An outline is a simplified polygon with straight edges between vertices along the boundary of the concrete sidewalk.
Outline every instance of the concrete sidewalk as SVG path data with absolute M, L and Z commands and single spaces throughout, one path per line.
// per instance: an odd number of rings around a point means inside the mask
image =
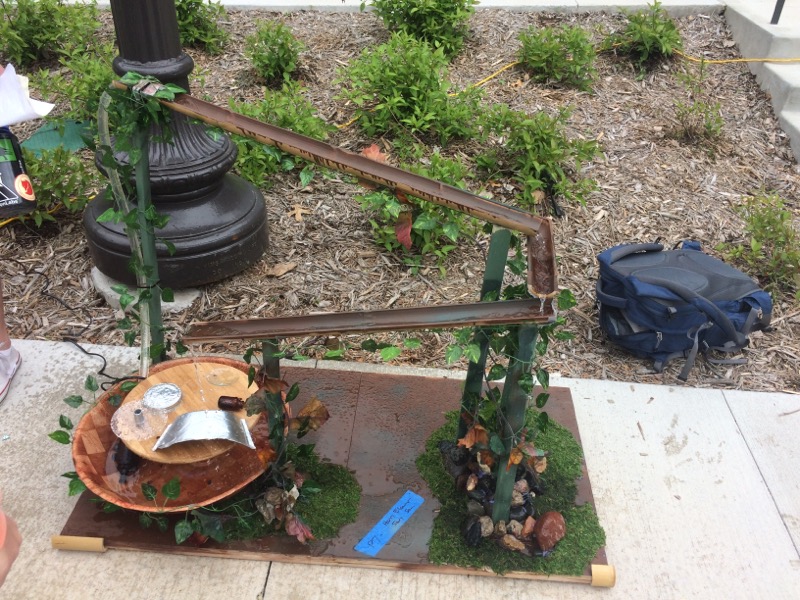
M 607 591 L 571 584 L 224 559 L 175 556 L 113 550 L 100 554 L 53 550 L 49 538 L 60 532 L 74 504 L 61 473 L 73 470 L 69 449 L 48 439 L 47 434 L 58 428 L 59 413 L 77 419 L 80 413 L 61 401 L 70 394 L 81 394 L 85 376 L 96 373 L 102 362 L 66 343 L 14 341 L 23 356 L 22 366 L 0 411 L 0 486 L 5 492 L 4 508 L 18 520 L 25 541 L 21 554 L 0 594 L 2 600 L 52 599 L 139 600 L 295 599 L 370 598 L 446 599 L 472 597 L 490 600 L 504 598 L 574 598 L 595 597 L 635 599 L 702 598 L 797 598 L 800 587 L 800 443 L 800 396 L 648 385 L 552 377 L 552 384 L 571 389 L 600 521 L 606 532 L 608 561 L 617 569 L 617 585 Z M 120 375 L 137 369 L 135 348 L 89 347 L 109 360 L 108 373 Z M 411 370 L 325 361 L 309 368 L 400 372 L 437 377 L 462 377 L 463 373 L 437 370 Z

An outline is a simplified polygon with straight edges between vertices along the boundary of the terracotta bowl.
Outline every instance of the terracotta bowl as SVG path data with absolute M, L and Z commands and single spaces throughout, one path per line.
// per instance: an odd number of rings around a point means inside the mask
M 274 452 L 269 443 L 266 418 L 263 414 L 250 431 L 256 446 L 256 451 L 234 443 L 230 450 L 214 458 L 187 464 L 163 464 L 141 458 L 137 472 L 123 477 L 117 469 L 114 457 L 114 450 L 118 439 L 110 427 L 111 418 L 117 409 L 107 400 L 115 394 L 125 395 L 118 384 L 102 395 L 97 403 L 82 419 L 75 430 L 72 451 L 76 471 L 89 490 L 104 500 L 124 508 L 147 512 L 181 512 L 216 502 L 237 492 L 264 472 Z M 188 362 L 199 361 L 228 365 L 247 372 L 250 366 L 243 362 L 220 357 L 203 357 L 173 360 L 153 366 L 152 372 Z M 180 483 L 180 494 L 176 500 L 167 500 L 161 491 L 162 487 L 176 476 Z M 143 495 L 142 486 L 145 482 L 158 490 L 156 501 L 149 500 Z

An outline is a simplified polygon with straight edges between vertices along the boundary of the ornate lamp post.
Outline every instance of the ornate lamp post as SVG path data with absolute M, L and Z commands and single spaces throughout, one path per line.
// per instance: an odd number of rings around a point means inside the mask
M 193 123 L 176 113 L 170 127 L 172 135 L 169 143 L 155 141 L 150 144 L 150 167 L 153 202 L 159 213 L 169 216 L 168 226 L 156 233 L 176 246 L 176 253 L 170 256 L 165 245 L 158 244 L 159 275 L 163 285 L 178 288 L 199 285 L 224 279 L 258 261 L 267 247 L 268 239 L 265 203 L 259 190 L 244 180 L 227 172 L 236 160 L 236 149 L 227 136 L 212 132 L 202 125 Z M 193 60 L 181 48 L 174 0 L 110 0 L 120 54 L 113 62 L 114 71 L 120 75 L 132 71 L 189 89 L 188 78 L 194 66 Z M 92 259 L 100 271 L 111 278 L 133 284 L 134 277 L 127 267 L 131 251 L 121 225 L 109 223 L 97 223 L 96 219 L 111 205 L 110 191 L 87 206 L 83 219 Z

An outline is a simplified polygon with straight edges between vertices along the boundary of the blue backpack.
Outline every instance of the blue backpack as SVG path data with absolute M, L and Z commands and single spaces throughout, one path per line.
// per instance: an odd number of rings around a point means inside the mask
M 666 251 L 661 244 L 626 244 L 607 249 L 598 255 L 599 273 L 596 290 L 601 328 L 611 342 L 637 356 L 653 359 L 655 372 L 661 372 L 671 358 L 686 357 L 686 362 L 678 378 L 685 382 L 699 352 L 707 355 L 709 351 L 735 352 L 747 346 L 750 332 L 768 327 L 772 311 L 772 298 L 747 275 L 727 264 L 702 252 L 697 242 L 683 242 L 680 248 Z

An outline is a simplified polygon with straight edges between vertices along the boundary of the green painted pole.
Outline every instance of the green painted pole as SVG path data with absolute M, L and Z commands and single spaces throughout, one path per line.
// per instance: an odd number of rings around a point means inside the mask
M 522 375 L 531 370 L 538 330 L 536 326 L 524 325 L 519 327 L 518 336 L 519 343 L 515 356 L 511 357 L 502 393 L 500 410 L 505 420 L 502 435 L 505 452 L 498 466 L 497 481 L 495 489 L 492 518 L 495 523 L 501 520 L 508 522 L 512 494 L 515 481 L 516 466 L 512 465 L 510 469 L 506 468 L 512 448 L 519 442 L 518 436 L 524 426 L 529 397 L 519 384 Z
M 149 133 L 143 130 L 138 130 L 135 135 L 134 142 L 140 151 L 139 157 L 135 165 L 135 181 L 137 196 L 137 219 L 139 227 L 139 236 L 141 241 L 142 263 L 141 267 L 144 271 L 145 289 L 139 293 L 148 293 L 146 302 L 149 313 L 148 317 L 149 323 L 143 323 L 144 327 L 149 327 L 150 335 L 150 342 L 149 347 L 143 347 L 142 352 L 149 352 L 153 363 L 158 363 L 165 359 L 164 332 L 161 311 L 161 289 L 158 271 L 155 234 L 152 222 L 148 220 L 147 215 L 152 209 L 152 205 L 148 153 L 149 146 L 148 137 Z M 156 348 L 159 352 L 153 352 L 151 348 Z
M 457 439 L 465 437 L 468 427 L 468 420 L 465 415 L 474 414 L 478 406 L 482 390 L 489 344 L 489 337 L 483 328 L 477 327 L 472 341 L 480 346 L 480 356 L 478 361 L 469 363 L 461 405 L 461 411 L 458 428 Z M 511 230 L 498 228 L 493 231 L 487 256 L 486 265 L 480 299 L 483 300 L 490 294 L 498 295 L 502 286 L 511 238 Z
M 262 357 L 264 369 L 268 377 L 275 379 L 280 379 L 279 350 L 279 341 L 276 339 L 267 339 L 262 341 Z

